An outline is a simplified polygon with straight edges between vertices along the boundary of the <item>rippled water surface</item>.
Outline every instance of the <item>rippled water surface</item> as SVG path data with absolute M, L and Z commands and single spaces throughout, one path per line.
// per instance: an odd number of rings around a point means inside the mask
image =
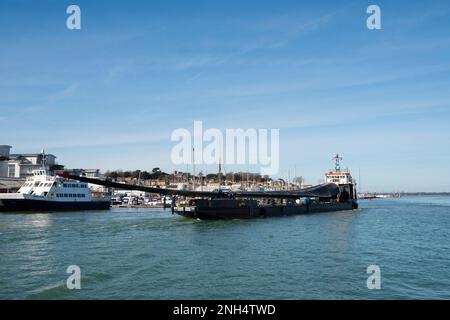
M 42 214 L 0 214 L 0 299 L 260 299 L 366 299 L 415 298 L 450 299 L 450 197 L 406 197 L 399 199 L 360 201 L 361 210 L 245 221 L 199 221 L 171 215 L 170 210 L 154 209 L 113 209 L 109 211 Z M 368 290 L 366 284 L 368 266 L 376 264 L 381 268 L 381 290 Z M 81 290 L 66 289 L 67 269 L 71 264 L 81 267 Z

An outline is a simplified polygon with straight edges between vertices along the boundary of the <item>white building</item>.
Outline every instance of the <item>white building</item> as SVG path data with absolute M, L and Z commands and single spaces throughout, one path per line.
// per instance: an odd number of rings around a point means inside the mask
M 8 177 L 8 161 L 10 156 L 10 152 L 11 146 L 7 145 L 0 145 L 0 177 Z
M 10 154 L 11 146 L 7 145 L 0 145 L 0 177 L 7 178 L 24 178 L 32 175 L 32 171 L 42 168 L 43 163 L 51 170 L 58 169 L 62 167 L 56 164 L 56 156 L 49 154 L 42 153 L 24 154 Z

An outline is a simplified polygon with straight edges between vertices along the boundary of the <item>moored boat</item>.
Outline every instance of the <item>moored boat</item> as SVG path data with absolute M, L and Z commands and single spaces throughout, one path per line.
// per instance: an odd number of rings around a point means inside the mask
M 94 210 L 106 210 L 110 208 L 111 200 L 109 197 L 93 197 L 87 183 L 83 183 L 73 179 L 66 179 L 58 176 L 52 175 L 45 168 L 32 171 L 32 176 L 28 178 L 18 191 L 17 193 L 10 193 L 0 194 L 0 212 L 16 212 L 20 211 L 27 212 L 42 212 L 65 211 Z
M 188 206 L 173 207 L 173 212 L 186 217 L 191 218 L 210 220 L 225 219 L 245 219 L 275 217 L 291 215 L 335 211 L 352 210 L 358 208 L 357 195 L 352 176 L 348 170 L 345 171 L 341 170 L 339 162 L 341 158 L 337 154 L 335 158 L 336 162 L 335 169 L 325 174 L 325 184 L 304 189 L 290 191 L 270 192 L 261 193 L 243 192 L 235 194 L 231 191 L 218 190 L 217 194 L 207 199 L 195 199 L 191 200 Z

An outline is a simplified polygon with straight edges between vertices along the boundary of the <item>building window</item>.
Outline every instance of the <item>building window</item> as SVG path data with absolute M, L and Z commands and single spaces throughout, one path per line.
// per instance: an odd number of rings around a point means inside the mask
M 16 175 L 15 165 L 13 163 L 12 165 L 8 165 L 8 177 L 15 177 Z

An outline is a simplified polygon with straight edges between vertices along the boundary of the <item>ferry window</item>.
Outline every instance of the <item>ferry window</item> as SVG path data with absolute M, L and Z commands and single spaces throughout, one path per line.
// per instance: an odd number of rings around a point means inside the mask
M 85 198 L 85 194 L 82 194 L 82 197 Z

